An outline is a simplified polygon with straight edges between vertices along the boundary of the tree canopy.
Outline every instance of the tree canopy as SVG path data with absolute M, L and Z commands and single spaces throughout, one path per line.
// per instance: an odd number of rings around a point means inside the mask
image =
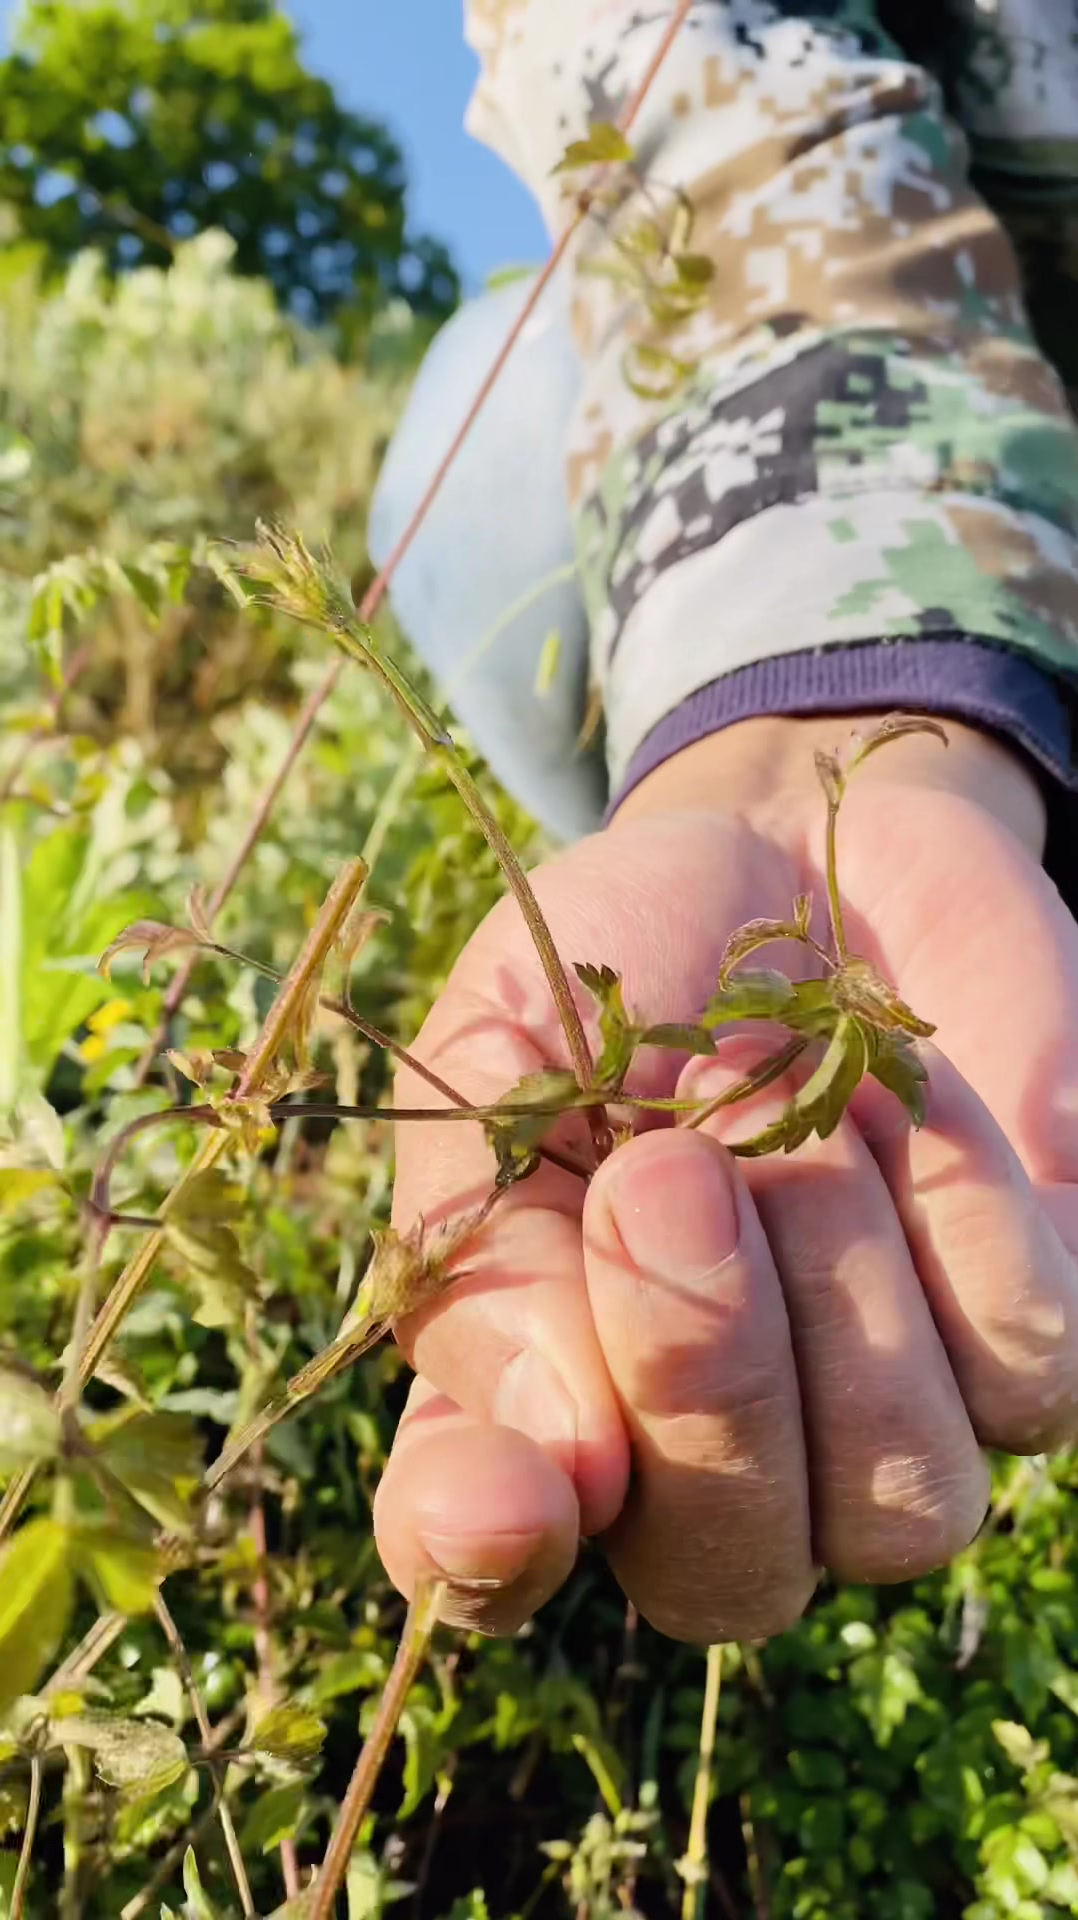
M 26 0 L 10 52 L 0 63 L 0 205 L 7 210 L 6 246 L 35 247 L 50 264 L 65 265 L 81 248 L 98 247 L 113 269 L 166 264 L 175 243 L 213 226 L 232 235 L 237 270 L 269 279 L 281 303 L 308 321 L 363 322 L 386 296 L 401 295 L 417 313 L 439 319 L 453 308 L 459 287 L 448 254 L 439 243 L 408 231 L 403 156 L 390 134 L 375 121 L 345 109 L 328 82 L 307 70 L 295 26 L 270 0 Z

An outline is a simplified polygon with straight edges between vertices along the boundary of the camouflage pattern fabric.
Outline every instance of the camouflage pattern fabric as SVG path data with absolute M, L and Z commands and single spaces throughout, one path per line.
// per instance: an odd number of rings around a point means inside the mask
M 1078 383 L 1078 0 L 940 0 L 915 58 L 887 33 L 873 0 L 832 0 L 801 7 L 775 0 L 698 0 L 671 51 L 634 132 L 639 168 L 616 209 L 586 220 L 573 254 L 573 324 L 586 378 L 567 444 L 568 481 L 615 788 L 643 738 L 665 714 L 725 673 L 769 656 L 851 642 L 956 636 L 1014 650 L 1055 673 L 1078 678 L 1078 437 L 1064 382 Z M 618 115 L 645 73 L 672 12 L 672 0 L 469 0 L 468 32 L 484 63 L 470 125 L 511 163 L 538 196 L 553 232 L 571 217 L 580 177 L 552 175 L 568 142 Z M 705 303 L 670 334 L 610 270 L 625 236 L 674 212 L 679 187 L 696 210 L 691 247 L 716 263 Z M 691 370 L 673 394 L 647 399 L 625 380 L 627 345 L 675 355 Z

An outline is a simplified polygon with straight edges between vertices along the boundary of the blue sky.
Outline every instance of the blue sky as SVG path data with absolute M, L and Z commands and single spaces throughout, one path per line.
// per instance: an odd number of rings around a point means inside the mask
M 463 0 L 292 0 L 289 9 L 304 34 L 311 63 L 334 79 L 340 93 L 353 106 L 380 115 L 391 127 L 408 157 L 414 223 L 448 242 L 470 285 L 478 285 L 493 268 L 542 258 L 548 250 L 542 223 L 529 197 L 501 162 L 463 132 L 463 117 L 476 72 L 476 61 L 463 42 Z
M 462 38 L 462 0 L 285 0 L 302 33 L 311 64 L 333 80 L 343 100 L 386 121 L 406 152 L 411 182 L 412 224 L 447 242 L 469 288 L 477 288 L 494 268 L 541 259 L 548 249 L 542 224 L 530 198 L 500 161 L 463 133 L 463 118 L 477 66 Z M 15 0 L 0 0 L 0 31 L 16 13 Z

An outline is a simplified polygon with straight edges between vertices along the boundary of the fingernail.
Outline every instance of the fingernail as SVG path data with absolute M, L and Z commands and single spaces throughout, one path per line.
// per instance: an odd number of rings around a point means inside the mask
M 619 1169 L 616 1159 L 611 1163 L 611 1205 L 615 1227 L 630 1261 L 642 1271 L 662 1276 L 687 1287 L 700 1287 L 736 1251 L 739 1235 L 737 1202 L 730 1174 L 717 1149 L 705 1139 L 688 1134 L 655 1137 L 647 1153 L 628 1158 Z
M 496 1588 L 511 1584 L 525 1571 L 541 1547 L 542 1536 L 535 1533 L 476 1534 L 450 1535 L 434 1532 L 425 1532 L 420 1535 L 421 1544 L 436 1569 L 451 1580 L 472 1586 L 478 1591 L 492 1586 Z
M 578 1424 L 577 1406 L 564 1383 L 544 1355 L 533 1347 L 519 1353 L 504 1369 L 493 1400 L 492 1415 L 496 1423 L 526 1434 L 549 1454 L 553 1454 L 571 1476 L 574 1470 Z

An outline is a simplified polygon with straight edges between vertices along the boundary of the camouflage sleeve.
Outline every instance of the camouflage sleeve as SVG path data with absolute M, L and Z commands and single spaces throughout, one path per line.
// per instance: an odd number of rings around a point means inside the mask
M 570 429 L 566 468 L 590 624 L 593 678 L 603 694 L 612 785 L 620 790 L 676 746 L 750 712 L 823 710 L 905 702 L 988 718 L 1039 688 L 1066 740 L 1065 706 L 1052 687 L 1078 681 L 1078 435 L 1059 375 L 1033 341 L 1012 248 L 1000 223 L 969 183 L 967 143 L 945 111 L 940 83 L 885 35 L 870 0 L 698 0 L 656 81 L 634 134 L 638 159 L 616 207 L 586 221 L 573 255 L 573 321 L 586 378 Z M 470 125 L 509 160 L 538 196 L 554 232 L 570 217 L 574 188 L 552 172 L 569 141 L 617 115 L 645 73 L 672 12 L 672 0 L 469 0 L 469 32 L 483 62 Z M 641 268 L 633 235 L 671 231 L 681 190 L 695 213 L 690 249 L 715 263 L 703 301 L 676 326 L 661 303 L 628 287 L 624 261 Z M 1012 0 L 1015 8 L 1057 10 L 1061 0 Z
M 944 34 L 940 70 L 956 112 L 970 138 L 973 181 L 1000 216 L 1018 250 L 1031 317 L 1040 342 L 1063 376 L 1078 409 L 1078 0 L 996 0 L 987 8 L 982 0 L 951 0 L 948 31 Z

